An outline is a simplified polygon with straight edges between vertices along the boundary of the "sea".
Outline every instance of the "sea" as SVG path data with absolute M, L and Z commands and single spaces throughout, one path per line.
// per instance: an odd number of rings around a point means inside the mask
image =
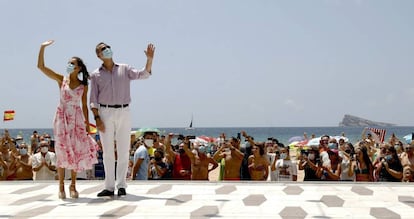
M 238 133 L 244 131 L 250 136 L 254 137 L 255 141 L 264 141 L 270 138 L 275 138 L 280 142 L 286 145 L 290 144 L 289 139 L 296 136 L 303 136 L 305 132 L 309 138 L 313 135 L 317 137 L 324 135 L 337 136 L 343 135 L 348 138 L 350 143 L 355 143 L 360 140 L 364 127 L 207 127 L 196 127 L 191 129 L 183 128 L 158 128 L 163 136 L 169 133 L 181 134 L 185 136 L 189 135 L 200 136 L 219 137 L 223 132 L 228 137 L 237 137 Z M 53 129 L 49 128 L 31 128 L 29 129 L 9 129 L 9 132 L 12 137 L 19 135 L 23 137 L 24 141 L 30 142 L 30 137 L 35 129 L 40 134 L 47 133 L 53 137 Z M 389 139 L 392 134 L 395 134 L 399 139 L 403 141 L 405 136 L 414 133 L 414 127 L 394 126 L 392 127 L 374 127 L 377 128 L 385 129 L 386 133 L 385 140 Z M 138 128 L 134 128 L 131 131 L 140 129 Z

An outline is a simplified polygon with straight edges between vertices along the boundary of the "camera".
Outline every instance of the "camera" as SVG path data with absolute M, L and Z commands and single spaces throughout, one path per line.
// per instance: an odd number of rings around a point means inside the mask
M 177 137 L 177 140 L 184 140 L 184 136 L 181 134 L 180 133 Z

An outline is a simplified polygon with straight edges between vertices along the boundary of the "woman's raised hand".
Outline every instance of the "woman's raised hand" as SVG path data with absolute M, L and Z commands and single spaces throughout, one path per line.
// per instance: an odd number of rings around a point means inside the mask
M 45 47 L 50 45 L 54 43 L 54 40 L 48 40 L 44 42 L 40 45 L 44 47 Z

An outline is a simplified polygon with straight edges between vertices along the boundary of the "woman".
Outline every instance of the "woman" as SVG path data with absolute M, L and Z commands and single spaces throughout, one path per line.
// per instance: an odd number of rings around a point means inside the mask
M 340 164 L 341 166 L 341 173 L 340 180 L 343 181 L 354 181 L 354 173 L 351 171 L 352 163 L 354 159 L 354 146 L 352 145 L 353 144 L 349 142 L 344 144 L 343 151 L 339 151 L 339 154 L 342 159 Z
M 285 147 L 281 147 L 279 150 L 280 154 L 280 158 L 279 159 L 274 161 L 271 166 L 271 171 L 276 171 L 277 173 L 277 181 L 297 181 L 297 170 L 296 163 L 293 162 L 290 158 L 289 153 L 289 149 Z
M 384 158 L 382 158 L 375 171 L 379 181 L 394 182 L 401 182 L 401 181 L 403 177 L 403 168 L 396 151 L 394 147 L 392 146 L 386 150 Z
M 154 153 L 154 157 L 155 158 L 151 159 L 148 172 L 148 178 L 151 180 L 157 180 L 164 179 L 164 175 L 166 174 L 167 170 L 167 166 L 163 160 L 164 158 L 164 151 L 161 149 L 156 149 Z
M 263 181 L 267 180 L 269 172 L 269 164 L 268 160 L 265 156 L 264 143 L 259 143 L 261 144 L 256 144 L 252 146 L 252 152 L 253 154 L 249 156 L 248 161 L 248 167 L 251 178 L 251 180 Z
M 303 181 L 320 181 L 321 175 L 320 167 L 319 154 L 319 150 L 316 148 L 310 148 L 307 153 L 303 153 L 301 154 L 298 168 L 300 170 L 304 170 L 304 177 Z
M 374 168 L 372 164 L 371 160 L 368 154 L 368 150 L 366 146 L 358 146 L 355 150 L 355 161 L 352 162 L 350 170 L 350 174 L 355 174 L 355 181 L 360 182 L 372 182 L 374 181 L 373 174 Z
M 64 199 L 66 198 L 64 187 L 64 174 L 65 168 L 71 169 L 71 184 L 69 188 L 70 192 L 70 197 L 77 199 L 79 195 L 76 189 L 76 176 L 78 172 L 88 169 L 92 169 L 93 165 L 97 162 L 96 152 L 97 144 L 89 134 L 89 123 L 87 103 L 88 81 L 89 74 L 85 65 L 81 59 L 77 57 L 72 57 L 69 61 L 67 67 L 67 77 L 59 74 L 45 66 L 44 61 L 44 48 L 54 43 L 52 39 L 41 44 L 38 59 L 38 68 L 47 76 L 57 82 L 60 89 L 60 100 L 54 120 L 55 151 L 57 158 L 57 162 L 59 182 L 59 198 Z M 82 109 L 80 106 L 80 100 L 82 103 Z M 82 75 L 80 80 L 78 75 Z
M 323 171 L 322 180 L 335 181 L 336 181 L 340 180 L 341 172 L 341 167 L 340 162 L 341 164 L 341 159 L 339 156 L 338 150 L 334 149 L 330 149 L 329 151 L 328 149 L 328 153 L 330 161 L 330 165 L 326 167 L 324 166 L 322 167 Z

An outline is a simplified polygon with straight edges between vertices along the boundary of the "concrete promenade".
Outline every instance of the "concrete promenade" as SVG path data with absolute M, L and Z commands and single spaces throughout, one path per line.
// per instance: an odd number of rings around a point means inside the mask
M 60 200 L 57 195 L 58 181 L 33 182 L 23 181 L 2 181 L 0 185 L 0 218 L 408 218 L 414 218 L 414 184 L 394 183 L 332 183 L 328 182 L 318 183 L 295 182 L 291 183 L 259 182 L 206 182 L 184 181 L 130 181 L 127 190 L 128 195 L 124 197 L 100 198 L 95 196 L 103 187 L 103 181 L 79 181 L 78 186 L 81 198 Z M 67 196 L 69 196 L 67 187 L 70 182 L 66 181 Z

